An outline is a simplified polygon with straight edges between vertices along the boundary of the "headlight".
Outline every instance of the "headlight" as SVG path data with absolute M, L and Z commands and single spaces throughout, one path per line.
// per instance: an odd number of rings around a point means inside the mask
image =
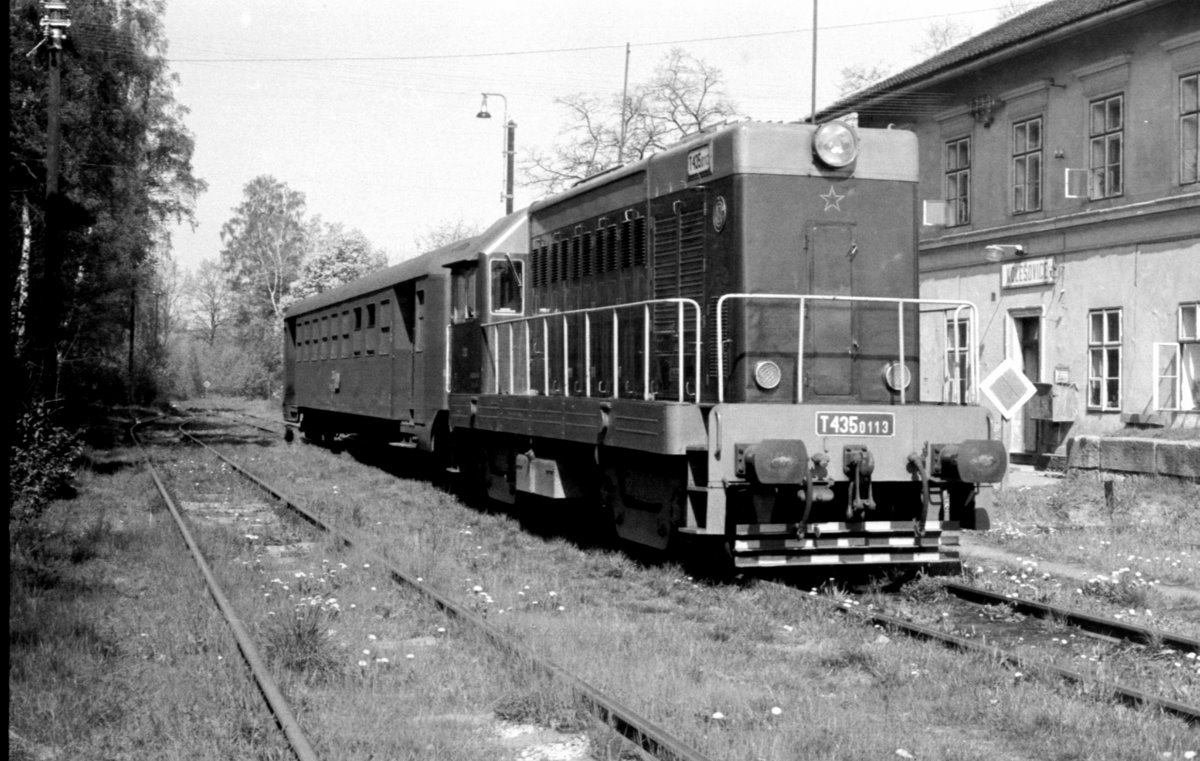
M 757 385 L 764 390 L 772 390 L 778 386 L 782 377 L 782 373 L 780 368 L 775 362 L 767 360 L 756 363 L 754 371 L 754 378 Z
M 858 141 L 856 133 L 848 126 L 841 122 L 835 121 L 820 125 L 814 133 L 813 142 L 813 149 L 818 159 L 825 164 L 834 168 L 843 168 L 855 161 L 858 154 Z
M 885 366 L 882 373 L 884 382 L 891 391 L 898 392 L 908 387 L 911 382 L 911 371 L 903 364 L 892 362 Z

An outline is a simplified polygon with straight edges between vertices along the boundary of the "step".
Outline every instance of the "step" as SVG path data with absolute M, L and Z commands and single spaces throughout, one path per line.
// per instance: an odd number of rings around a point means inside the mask
M 755 567 L 819 566 L 848 565 L 959 564 L 959 556 L 957 551 L 936 551 L 918 552 L 907 552 L 826 553 L 773 555 L 747 555 L 735 556 L 734 560 L 735 566 L 740 568 Z
M 909 534 L 913 532 L 914 521 L 867 521 L 863 522 L 823 522 L 807 524 L 805 534 L 884 534 L 888 533 Z M 736 524 L 735 533 L 739 536 L 757 537 L 762 536 L 796 536 L 801 524 L 797 523 L 772 523 L 768 524 Z M 924 521 L 924 533 L 933 535 L 959 530 L 958 522 Z
M 733 552 L 810 551 L 863 548 L 931 548 L 959 546 L 959 538 L 957 534 L 926 534 L 919 538 L 911 535 L 905 536 L 888 536 L 884 535 L 820 538 L 806 537 L 755 539 L 747 540 L 739 539 L 734 542 Z

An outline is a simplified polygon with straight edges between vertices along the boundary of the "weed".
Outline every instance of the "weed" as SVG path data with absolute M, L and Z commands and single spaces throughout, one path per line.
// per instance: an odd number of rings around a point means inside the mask
M 588 713 L 571 696 L 561 689 L 535 688 L 505 695 L 495 706 L 494 713 L 499 719 L 518 723 L 533 724 L 551 728 L 561 732 L 579 731 L 588 725 Z
M 932 603 L 940 601 L 948 597 L 942 578 L 920 574 L 914 580 L 903 586 L 902 592 L 906 597 L 914 602 L 923 603 Z
M 329 615 L 320 605 L 302 604 L 289 611 L 277 616 L 275 622 L 267 626 L 265 637 L 265 651 L 272 660 L 314 682 L 330 681 L 340 675 L 341 669 L 334 645 L 329 635 Z
M 1153 587 L 1139 574 L 1130 574 L 1128 568 L 1122 568 L 1107 576 L 1098 576 L 1087 581 L 1082 588 L 1084 594 L 1112 603 L 1122 608 L 1146 609 L 1155 604 Z

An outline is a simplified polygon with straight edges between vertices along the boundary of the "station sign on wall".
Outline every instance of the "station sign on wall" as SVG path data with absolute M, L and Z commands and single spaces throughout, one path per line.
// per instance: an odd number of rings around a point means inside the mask
M 1056 272 L 1053 257 L 1019 261 L 1003 264 L 1001 270 L 1001 288 L 1007 289 L 1050 284 L 1054 282 Z

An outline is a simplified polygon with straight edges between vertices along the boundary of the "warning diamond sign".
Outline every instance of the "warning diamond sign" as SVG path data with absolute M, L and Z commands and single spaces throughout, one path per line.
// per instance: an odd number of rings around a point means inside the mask
M 998 365 L 981 384 L 980 389 L 990 401 L 994 404 L 1005 419 L 1011 419 L 1015 414 L 1036 392 L 1036 388 L 1023 373 L 1014 359 L 1008 358 Z

